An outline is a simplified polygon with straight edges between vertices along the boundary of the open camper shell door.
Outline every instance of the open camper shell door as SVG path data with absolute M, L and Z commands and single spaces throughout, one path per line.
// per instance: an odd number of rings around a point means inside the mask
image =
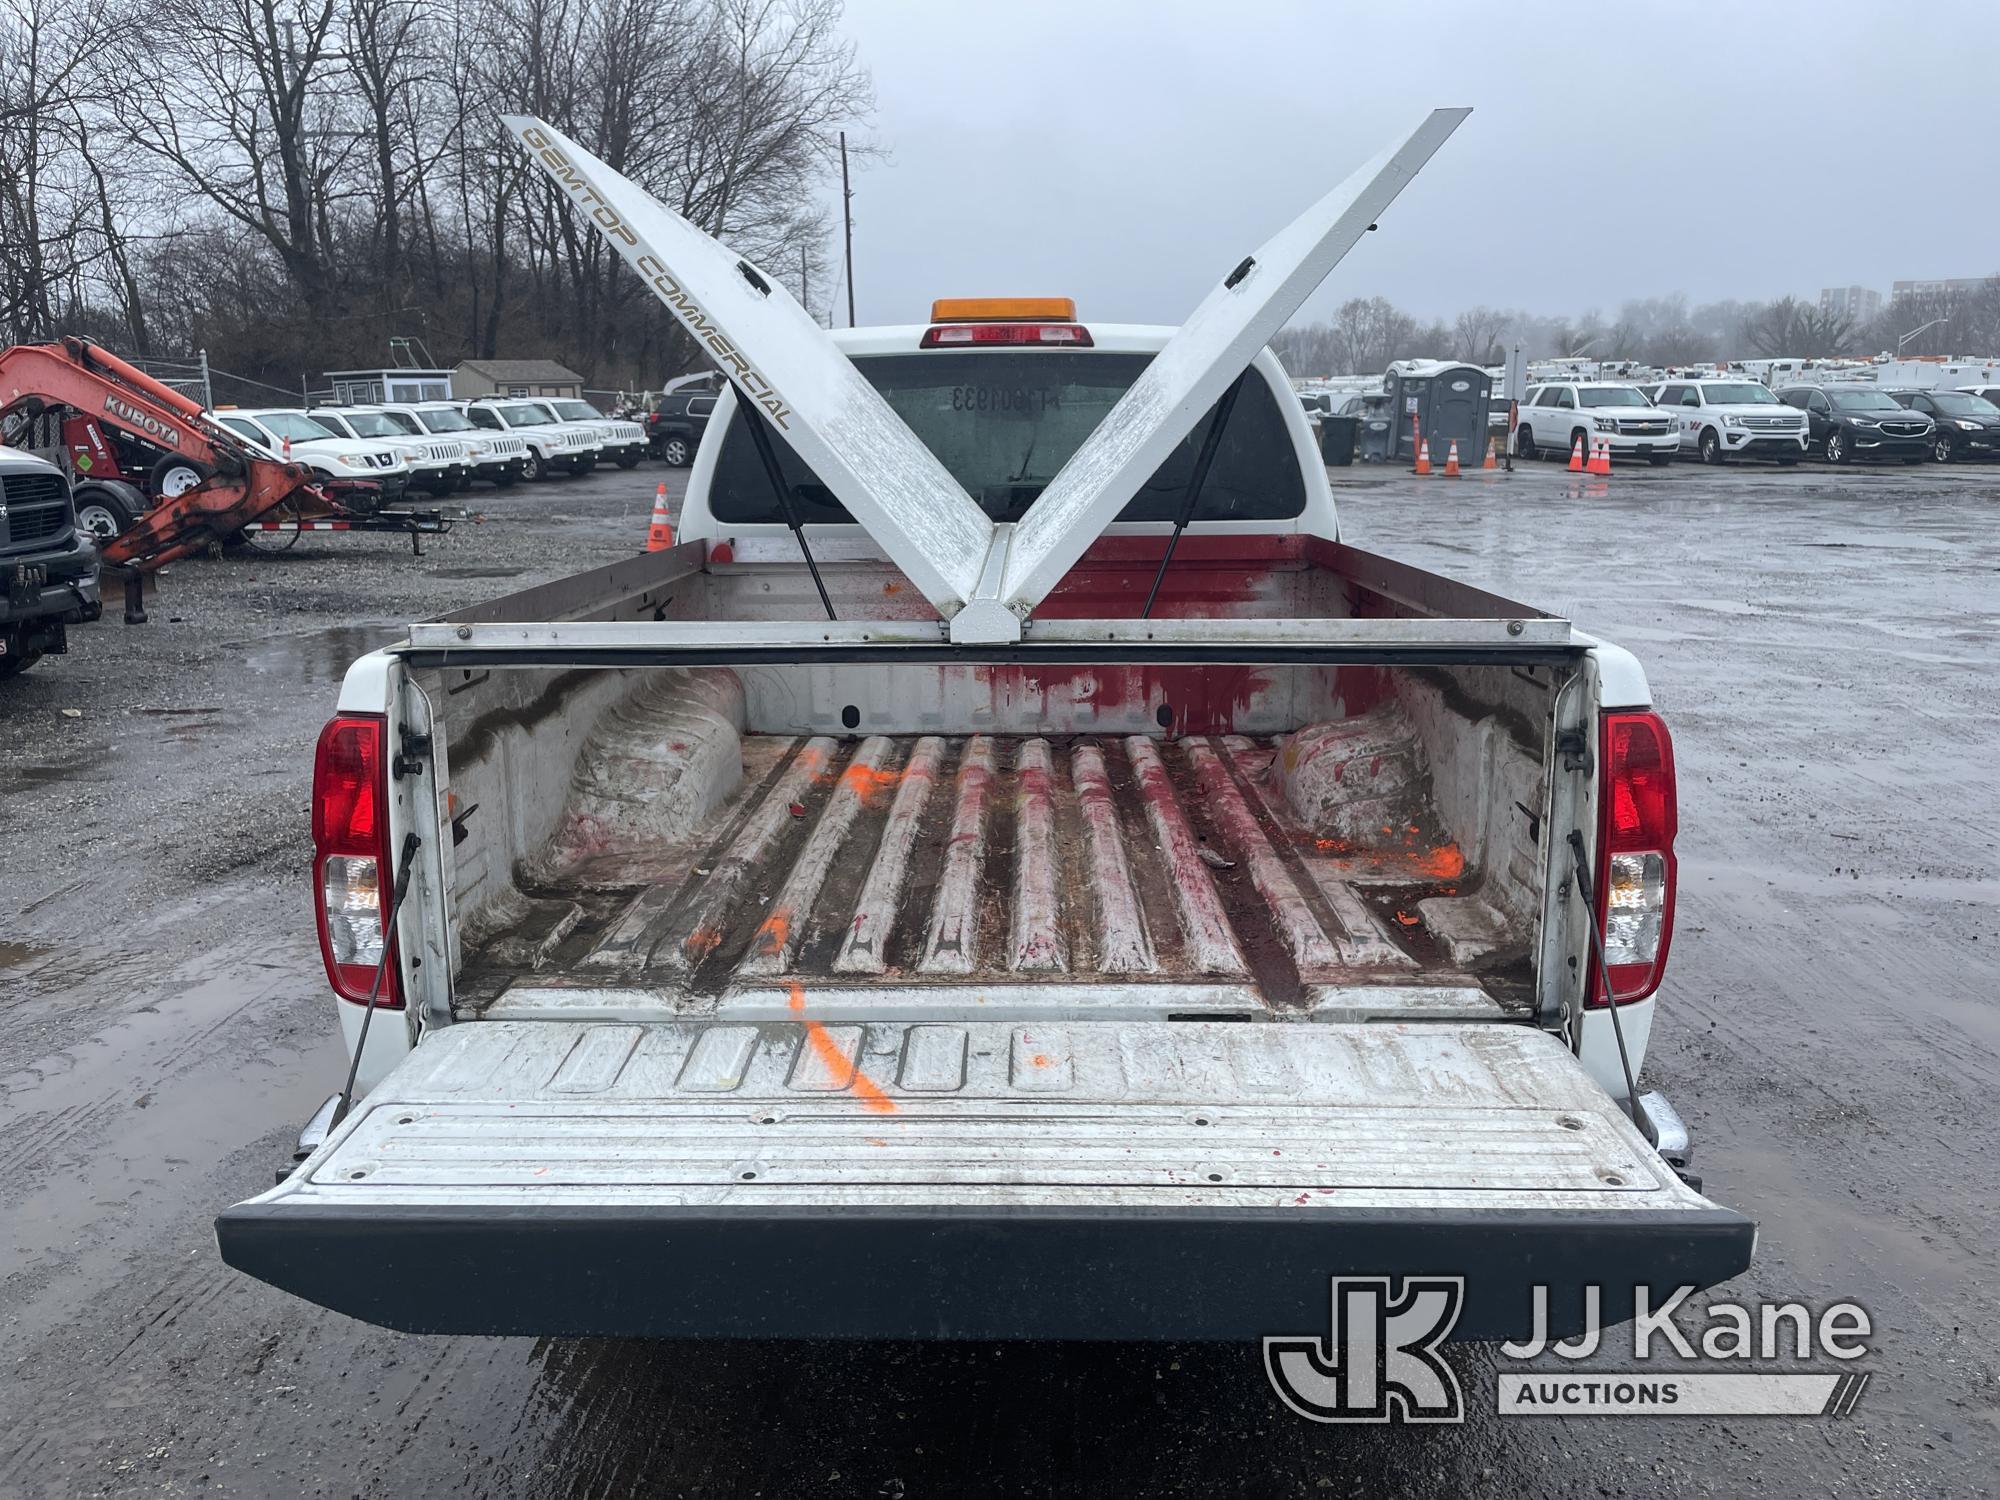
M 777 283 L 552 127 L 530 116 L 504 117 L 529 154 L 591 219 L 735 382 L 751 419 L 768 419 L 948 622 L 956 643 L 996 643 L 1021 639 L 1021 625 L 1170 453 L 1471 111 L 1442 108 L 1353 174 L 1241 262 L 1201 304 L 1058 474 L 1018 525 L 993 524 L 800 304 Z

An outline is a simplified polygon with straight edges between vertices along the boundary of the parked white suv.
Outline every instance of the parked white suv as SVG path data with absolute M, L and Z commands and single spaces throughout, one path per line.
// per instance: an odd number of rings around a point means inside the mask
M 410 486 L 437 497 L 453 493 L 467 482 L 471 461 L 464 441 L 431 438 L 420 432 L 414 434 L 381 410 L 370 407 L 314 407 L 307 415 L 339 436 L 379 442 L 397 448 L 411 468 Z
M 645 429 L 637 423 L 606 417 L 587 402 L 579 399 L 537 398 L 528 403 L 549 412 L 558 423 L 591 428 L 602 435 L 599 458 L 613 460 L 620 469 L 633 469 L 647 453 L 648 441 Z
M 1754 380 L 1717 377 L 1668 382 L 1651 388 L 1650 397 L 1678 424 L 1683 452 L 1710 464 L 1723 464 L 1733 457 L 1769 457 L 1786 466 L 1796 465 L 1806 453 L 1808 442 L 1806 414 L 1779 401 L 1769 388 Z
M 1547 383 L 1530 388 L 1520 407 L 1515 452 L 1523 458 L 1568 456 L 1580 437 L 1587 458 L 1595 443 L 1607 443 L 1613 458 L 1645 458 L 1657 466 L 1670 463 L 1679 451 L 1681 439 L 1672 415 L 1653 405 L 1644 392 L 1631 384 L 1577 380 Z
M 404 430 L 434 440 L 455 441 L 465 446 L 470 473 L 504 488 L 513 485 L 529 467 L 528 445 L 524 439 L 513 434 L 488 431 L 474 424 L 458 406 L 443 402 L 422 403 L 387 403 L 373 408 Z
M 342 437 L 301 409 L 233 409 L 212 413 L 216 421 L 275 458 L 305 465 L 325 480 L 363 481 L 379 485 L 384 500 L 398 499 L 410 483 L 410 467 L 400 450 L 387 442 Z
M 596 433 L 579 426 L 551 422 L 547 413 L 527 399 L 491 398 L 465 403 L 464 414 L 475 426 L 491 432 L 509 433 L 522 439 L 527 446 L 528 472 L 537 480 L 545 479 L 558 470 L 580 476 L 594 468 L 600 443 Z

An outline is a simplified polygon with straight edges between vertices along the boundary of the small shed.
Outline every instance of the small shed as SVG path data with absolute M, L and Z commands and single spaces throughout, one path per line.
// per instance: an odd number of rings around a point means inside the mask
M 457 394 L 464 398 L 477 398 L 486 396 L 583 398 L 583 376 L 556 362 L 545 359 L 469 359 L 460 362 L 453 373 Z
M 325 378 L 333 392 L 335 405 L 370 405 L 385 402 L 414 402 L 452 399 L 453 395 L 453 372 L 449 370 L 402 367 L 380 367 L 371 369 L 326 372 Z

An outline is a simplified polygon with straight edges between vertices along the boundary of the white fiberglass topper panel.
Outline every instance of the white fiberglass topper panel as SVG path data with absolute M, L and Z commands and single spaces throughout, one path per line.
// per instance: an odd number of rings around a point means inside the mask
M 1469 108 L 1433 110 L 1412 133 L 1365 164 L 1256 250 L 1208 295 L 1058 473 L 1014 531 L 1002 588 L 1007 608 L 1025 617 L 1054 587 L 1240 374 L 1469 114 Z
M 570 195 L 734 381 L 742 397 L 781 429 L 791 446 L 947 620 L 956 641 L 1018 640 L 1025 619 L 1280 328 L 1471 111 L 1434 110 L 1414 131 L 1365 164 L 1242 262 L 1200 305 L 1057 475 L 1018 526 L 996 526 L 802 307 L 781 286 L 547 124 L 531 117 L 504 117 L 533 159 Z
M 647 194 L 638 186 L 537 118 L 507 115 L 503 120 L 538 164 L 563 188 L 735 383 L 743 399 L 781 431 L 790 445 L 944 616 L 951 617 L 968 601 L 991 548 L 993 524 L 783 286 Z

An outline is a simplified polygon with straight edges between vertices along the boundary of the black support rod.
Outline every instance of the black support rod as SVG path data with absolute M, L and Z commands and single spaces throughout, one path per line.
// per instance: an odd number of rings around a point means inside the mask
M 792 488 L 785 479 L 766 425 L 767 420 L 753 400 L 745 398 L 737 403 L 744 416 L 754 445 L 788 526 L 797 541 L 829 621 L 837 617 L 798 518 Z
M 1247 374 L 1247 369 L 1225 391 L 1214 408 L 1176 517 L 1173 530 L 1142 610 L 1142 618 L 1150 618 L 1151 612 L 1182 533 L 1193 517 L 1219 445 L 1220 439 Z

